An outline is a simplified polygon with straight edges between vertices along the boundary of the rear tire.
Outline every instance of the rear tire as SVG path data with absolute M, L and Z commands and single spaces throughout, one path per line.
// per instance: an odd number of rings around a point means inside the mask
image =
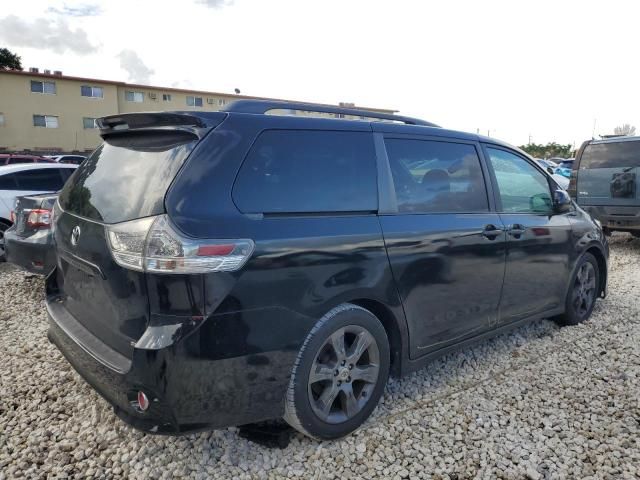
M 561 325 L 576 325 L 585 321 L 590 317 L 598 297 L 600 281 L 600 276 L 597 261 L 593 255 L 589 253 L 585 253 L 577 263 L 567 294 L 564 313 L 554 318 L 555 321 Z
M 318 439 L 335 439 L 353 432 L 367 419 L 375 408 L 384 389 L 388 378 L 390 362 L 389 344 L 385 329 L 375 315 L 363 308 L 352 304 L 343 304 L 333 309 L 320 319 L 308 335 L 295 361 L 285 401 L 285 419 L 291 426 L 307 436 Z
M 2 262 L 6 261 L 5 246 L 4 232 L 11 226 L 9 225 L 8 225 L 2 221 L 0 221 L 0 262 Z

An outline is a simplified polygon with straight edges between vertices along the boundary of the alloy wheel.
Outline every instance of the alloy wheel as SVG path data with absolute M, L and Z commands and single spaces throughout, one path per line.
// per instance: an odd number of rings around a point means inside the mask
M 380 371 L 380 354 L 378 345 L 370 332 L 361 326 L 352 325 L 339 328 L 326 340 L 317 353 L 310 372 L 308 383 L 309 400 L 313 411 L 322 421 L 333 424 L 345 422 L 359 413 L 367 403 L 377 382 Z
M 572 301 L 573 306 L 577 315 L 581 318 L 585 317 L 590 310 L 595 300 L 596 284 L 596 275 L 595 270 L 592 264 L 588 262 L 584 262 L 579 268 L 576 277 L 573 290 Z

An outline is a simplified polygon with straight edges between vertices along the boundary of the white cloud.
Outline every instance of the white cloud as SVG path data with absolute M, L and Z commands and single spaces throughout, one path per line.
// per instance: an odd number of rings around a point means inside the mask
M 64 53 L 68 51 L 82 55 L 95 52 L 98 48 L 90 42 L 87 34 L 82 28 L 71 29 L 66 20 L 62 18 L 55 20 L 43 18 L 38 18 L 31 22 L 14 15 L 8 15 L 0 20 L 0 39 L 13 47 L 26 47 L 50 50 L 57 53 Z
M 154 73 L 154 71 L 144 64 L 142 60 L 135 51 L 128 49 L 124 49 L 117 56 L 119 59 L 121 68 L 127 72 L 129 80 L 135 83 L 147 84 L 150 82 L 150 78 Z

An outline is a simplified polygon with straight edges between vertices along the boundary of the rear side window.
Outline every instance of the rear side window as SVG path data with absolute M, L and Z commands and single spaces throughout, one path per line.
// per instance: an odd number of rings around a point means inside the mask
M 487 193 L 478 155 L 473 145 L 438 141 L 403 139 L 386 139 L 385 141 L 395 188 L 399 212 L 412 213 L 476 212 L 489 211 Z
M 45 169 L 36 169 L 17 172 L 14 175 L 18 190 L 33 191 L 57 191 L 61 189 L 64 183 L 64 180 L 59 169 L 55 168 L 49 168 Z
M 197 143 L 197 138 L 190 133 L 178 131 L 174 132 L 156 131 L 143 134 L 121 133 L 108 138 L 93 154 L 78 167 L 65 186 L 60 195 L 60 204 L 63 209 L 83 217 L 109 223 L 116 223 L 163 213 L 165 193 L 186 158 Z
M 238 208 L 244 213 L 295 213 L 377 211 L 377 174 L 372 134 L 360 132 L 270 130 L 262 133 L 252 147 L 240 170 L 233 191 L 233 198 Z
M 595 144 L 590 144 L 585 147 L 580 162 L 580 169 L 611 168 L 619 168 L 636 167 L 640 166 L 640 141 L 624 141 L 626 142 Z

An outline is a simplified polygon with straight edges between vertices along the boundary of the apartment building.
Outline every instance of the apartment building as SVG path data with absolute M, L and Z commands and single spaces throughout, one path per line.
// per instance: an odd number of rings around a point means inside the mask
M 65 152 L 90 152 L 99 145 L 100 141 L 94 120 L 103 116 L 129 112 L 175 110 L 197 110 L 214 111 L 223 109 L 227 104 L 237 99 L 254 99 L 277 100 L 268 98 L 204 91 L 131 84 L 123 82 L 67 76 L 58 71 L 45 70 L 41 72 L 33 68 L 28 71 L 0 71 L 0 151 L 48 153 Z M 396 110 L 362 107 L 356 107 L 374 112 L 390 114 Z M 310 116 L 311 112 L 296 112 L 296 113 Z M 354 107 L 353 103 L 340 105 Z

